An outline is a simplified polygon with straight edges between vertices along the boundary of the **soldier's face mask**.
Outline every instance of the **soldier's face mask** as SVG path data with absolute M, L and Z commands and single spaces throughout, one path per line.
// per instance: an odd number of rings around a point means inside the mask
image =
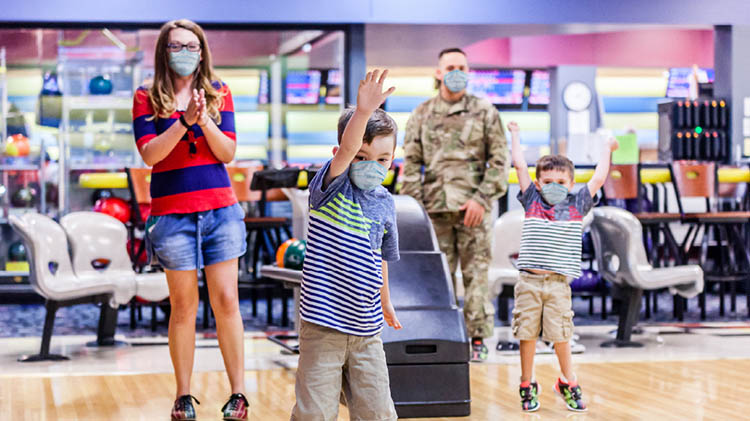
M 460 70 L 454 70 L 449 72 L 443 76 L 443 82 L 448 90 L 454 93 L 462 92 L 467 86 L 469 77 L 467 73 Z
M 541 193 L 543 198 L 551 205 L 555 205 L 563 201 L 567 197 L 568 193 L 568 188 L 562 184 L 551 182 L 541 186 Z
M 378 186 L 382 184 L 387 174 L 387 169 L 382 165 L 376 161 L 361 161 L 351 164 L 349 174 L 350 178 L 354 185 L 363 190 L 368 191 L 375 189 Z

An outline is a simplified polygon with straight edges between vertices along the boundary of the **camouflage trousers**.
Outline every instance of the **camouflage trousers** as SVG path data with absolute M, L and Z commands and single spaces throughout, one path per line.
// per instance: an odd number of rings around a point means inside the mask
M 478 226 L 470 228 L 463 224 L 464 212 L 444 212 L 429 214 L 442 252 L 446 255 L 455 291 L 456 283 L 455 274 L 459 260 L 463 277 L 464 295 L 464 316 L 469 336 L 487 338 L 493 336 L 495 309 L 490 300 L 490 294 L 488 282 L 488 271 L 490 260 L 490 244 L 491 227 L 490 214 L 486 213 L 482 223 Z

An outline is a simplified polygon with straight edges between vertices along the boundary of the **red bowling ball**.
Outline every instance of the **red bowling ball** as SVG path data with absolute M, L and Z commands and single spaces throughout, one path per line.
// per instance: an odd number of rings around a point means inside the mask
M 106 198 L 97 200 L 93 208 L 94 212 L 99 212 L 107 214 L 119 220 L 124 223 L 127 223 L 131 217 L 131 209 L 129 203 L 123 199 L 115 197 Z

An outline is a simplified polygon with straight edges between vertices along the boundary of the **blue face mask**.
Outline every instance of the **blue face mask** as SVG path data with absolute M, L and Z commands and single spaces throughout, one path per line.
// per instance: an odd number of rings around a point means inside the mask
M 366 191 L 372 190 L 383 183 L 387 173 L 387 169 L 376 161 L 361 161 L 352 164 L 349 173 L 350 178 L 356 187 Z
M 443 82 L 448 90 L 454 93 L 462 92 L 467 86 L 469 77 L 467 73 L 460 70 L 454 70 L 444 75 Z
M 200 52 L 193 52 L 189 51 L 185 48 L 179 52 L 169 52 L 169 65 L 171 69 L 181 76 L 185 77 L 191 75 L 196 69 L 200 61 Z
M 566 186 L 556 183 L 552 182 L 544 185 L 541 188 L 541 192 L 542 196 L 546 202 L 553 206 L 563 201 L 567 197 L 568 193 L 568 189 Z

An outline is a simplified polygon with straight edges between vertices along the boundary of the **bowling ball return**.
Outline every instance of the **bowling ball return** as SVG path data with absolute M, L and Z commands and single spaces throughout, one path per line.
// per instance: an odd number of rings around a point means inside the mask
M 462 311 L 457 307 L 446 258 L 441 252 L 428 215 L 413 198 L 406 196 L 394 196 L 399 234 L 400 261 L 389 263 L 389 282 L 392 301 L 403 328 L 397 331 L 385 325 L 382 336 L 389 373 L 391 392 L 398 416 L 404 418 L 469 416 L 471 403 L 469 370 L 470 348 Z M 299 326 L 299 289 L 302 278 L 302 272 L 266 265 L 261 268 L 261 276 L 282 282 L 288 287 L 294 287 L 296 321 L 295 326 Z M 290 351 L 297 352 L 297 346 L 291 346 L 288 342 L 297 339 L 296 335 L 274 335 L 268 338 Z

